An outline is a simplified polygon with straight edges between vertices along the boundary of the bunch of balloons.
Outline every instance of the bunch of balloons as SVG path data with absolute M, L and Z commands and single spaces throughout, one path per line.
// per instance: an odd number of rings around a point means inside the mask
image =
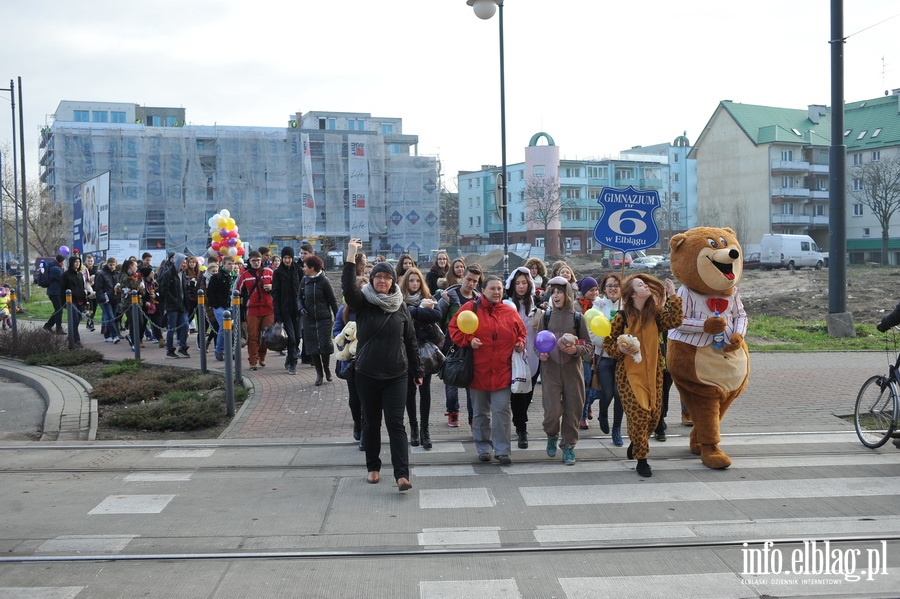
M 611 322 L 605 317 L 601 311 L 595 308 L 591 308 L 585 312 L 584 317 L 587 319 L 590 330 L 599 337 L 605 337 L 609 335 L 611 328 Z
M 239 262 L 243 262 L 243 257 L 245 253 L 245 249 L 238 233 L 238 228 L 234 220 L 227 209 L 222 209 L 219 213 L 212 216 L 208 221 L 210 228 L 210 234 L 212 241 L 209 251 L 210 255 L 230 256 Z

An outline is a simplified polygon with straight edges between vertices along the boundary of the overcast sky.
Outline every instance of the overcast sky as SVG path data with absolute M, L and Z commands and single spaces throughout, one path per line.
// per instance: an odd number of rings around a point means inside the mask
M 131 102 L 147 106 L 184 106 L 189 124 L 285 127 L 290 114 L 312 110 L 368 112 L 375 116 L 402 117 L 404 132 L 419 135 L 419 153 L 441 157 L 445 177 L 500 161 L 499 57 L 498 20 L 480 21 L 463 0 L 188 0 L 149 0 L 136 4 L 114 0 L 18 0 L 4 10 L 0 48 L 0 88 L 20 75 L 23 79 L 27 178 L 37 177 L 37 135 L 62 100 Z M 830 2 L 826 0 L 758 0 L 752 3 L 715 0 L 616 2 L 609 0 L 506 0 L 504 13 L 508 163 L 522 162 L 529 138 L 539 130 L 551 134 L 565 159 L 614 157 L 630 146 L 669 142 L 684 131 L 693 143 L 721 100 L 794 108 L 830 103 Z M 845 100 L 872 99 L 900 85 L 900 5 L 894 0 L 845 1 Z M 8 92 L 0 92 L 0 146 L 11 141 Z

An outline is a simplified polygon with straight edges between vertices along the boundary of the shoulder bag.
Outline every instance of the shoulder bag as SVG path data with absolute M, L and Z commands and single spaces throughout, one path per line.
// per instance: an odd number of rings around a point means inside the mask
M 450 349 L 438 372 L 439 378 L 443 381 L 446 386 L 461 388 L 466 388 L 470 383 L 474 372 L 473 357 L 473 350 L 469 347 L 462 347 L 452 344 Z M 477 306 L 478 302 L 476 301 L 473 306 L 473 312 L 477 312 Z

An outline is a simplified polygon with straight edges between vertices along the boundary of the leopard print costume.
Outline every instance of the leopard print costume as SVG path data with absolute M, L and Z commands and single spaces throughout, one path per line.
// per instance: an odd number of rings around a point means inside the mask
M 623 359 L 627 355 L 620 352 L 616 345 L 616 340 L 627 328 L 624 311 L 619 311 L 611 323 L 611 330 L 604 342 L 604 348 L 609 356 L 617 361 L 615 374 L 617 386 L 627 418 L 628 435 L 632 444 L 633 458 L 638 459 L 646 459 L 649 453 L 649 439 L 656 427 L 660 418 L 663 381 L 663 368 L 664 362 L 661 345 L 657 344 L 656 399 L 651 405 L 649 410 L 640 405 L 629 383 Z M 656 319 L 657 328 L 662 333 L 680 325 L 683 319 L 681 297 L 672 296 L 667 299 L 664 309 L 659 312 Z M 642 353 L 646 354 L 651 348 L 642 348 Z

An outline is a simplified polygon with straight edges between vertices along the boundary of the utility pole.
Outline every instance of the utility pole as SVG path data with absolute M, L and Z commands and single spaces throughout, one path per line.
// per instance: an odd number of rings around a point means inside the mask
M 22 78 L 18 75 L 19 117 L 19 131 L 21 175 L 22 208 L 23 222 L 23 261 L 25 265 L 29 265 L 28 254 L 28 231 L 27 190 L 25 170 L 25 155 L 24 132 L 22 91 Z M 20 263 L 18 270 L 17 279 L 17 290 L 19 294 L 20 301 L 30 300 L 31 294 L 31 277 L 25 277 L 26 291 L 24 296 L 21 295 L 22 266 Z

